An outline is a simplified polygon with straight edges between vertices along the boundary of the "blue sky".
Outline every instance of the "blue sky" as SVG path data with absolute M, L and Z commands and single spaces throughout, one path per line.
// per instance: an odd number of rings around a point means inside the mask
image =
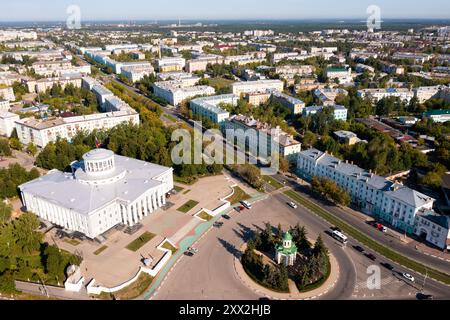
M 0 21 L 48 21 L 65 20 L 67 16 L 66 11 L 67 7 L 72 4 L 80 5 L 83 20 L 105 20 L 112 19 L 141 20 L 184 19 L 293 19 L 332 18 L 360 18 L 367 17 L 366 10 L 368 6 L 373 4 L 378 5 L 381 9 L 382 18 L 450 18 L 450 0 L 444 0 L 316 0 L 312 1 L 302 0 L 224 0 L 220 1 L 210 0 L 0 0 Z

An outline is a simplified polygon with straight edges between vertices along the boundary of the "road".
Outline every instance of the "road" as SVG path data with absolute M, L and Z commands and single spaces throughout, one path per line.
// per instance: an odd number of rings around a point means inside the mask
M 450 263 L 424 254 L 400 242 L 387 237 L 368 225 L 363 221 L 336 207 L 326 205 L 307 195 L 307 189 L 286 178 L 278 174 L 277 179 L 281 181 L 286 181 L 287 184 L 297 191 L 303 192 L 312 201 L 318 204 L 342 219 L 347 223 L 353 226 L 384 245 L 388 246 L 410 258 L 450 274 Z M 342 254 L 337 252 L 336 255 L 339 265 L 342 265 L 342 274 L 341 279 L 333 291 L 327 297 L 331 299 L 337 298 L 342 299 L 349 298 L 353 293 L 356 284 L 356 275 L 361 273 L 350 271 L 356 269 L 354 261 L 350 259 L 348 254 Z M 450 296 L 448 291 L 448 287 L 433 281 L 428 281 L 430 289 L 442 297 Z M 321 226 L 323 230 L 325 226 L 320 224 L 322 220 L 311 213 L 308 213 L 302 216 L 303 219 L 309 219 L 309 223 L 312 228 Z M 193 128 L 193 124 L 178 115 L 173 108 L 162 107 L 163 113 L 171 115 L 185 122 Z M 127 85 L 117 80 L 114 75 L 109 75 L 108 78 L 126 87 L 136 93 L 141 94 L 139 90 L 133 87 Z M 237 239 L 231 237 L 230 240 L 231 245 L 237 245 Z M 276 195 L 278 202 L 282 202 L 284 195 Z M 207 244 L 206 249 L 207 253 L 211 250 L 215 251 L 218 247 L 208 248 Z M 414 275 L 419 282 L 424 280 L 422 276 Z M 237 149 L 225 140 L 224 144 L 228 145 L 232 148 Z M 179 264 L 188 263 L 186 259 L 182 259 Z M 201 259 L 201 254 L 190 260 Z M 216 243 L 218 241 L 211 241 L 207 243 Z M 222 270 L 221 274 L 225 274 L 226 270 Z M 225 233 L 224 236 L 228 236 L 233 235 Z M 398 265 L 396 269 L 402 272 Z M 357 243 L 350 242 L 351 246 Z M 201 295 L 204 296 L 204 288 Z M 310 215 L 310 219 L 305 217 Z M 230 276 L 228 280 L 232 280 Z M 222 230 L 227 230 L 227 227 Z M 208 261 L 203 261 L 207 264 Z M 194 272 L 198 269 L 193 269 Z M 213 258 L 219 258 L 218 256 Z
M 275 178 L 281 182 L 286 181 L 286 184 L 302 194 L 302 195 L 341 219 L 348 224 L 356 228 L 360 231 L 382 244 L 389 247 L 394 250 L 411 259 L 444 272 L 450 274 L 450 263 L 446 261 L 427 255 L 404 243 L 398 239 L 382 233 L 359 218 L 335 206 L 325 204 L 311 195 L 308 188 L 299 184 L 295 181 L 287 178 L 281 175 L 277 175 Z
M 282 193 L 274 193 L 270 198 L 255 204 L 252 210 L 241 213 L 233 213 L 230 221 L 224 220 L 224 225 L 221 229 L 214 228 L 202 239 L 196 245 L 200 252 L 193 257 L 182 257 L 167 276 L 153 298 L 158 300 L 171 299 L 191 299 L 198 300 L 221 299 L 254 300 L 262 297 L 244 285 L 235 272 L 233 265 L 234 257 L 239 255 L 238 249 L 248 239 L 251 230 L 263 227 L 265 221 L 269 221 L 274 225 L 282 224 L 284 228 L 299 223 L 307 228 L 310 238 L 314 239 L 320 234 L 330 251 L 337 259 L 340 270 L 340 277 L 334 288 L 319 299 L 334 300 L 361 299 L 415 299 L 415 295 L 420 289 L 424 277 L 414 274 L 417 280 L 415 286 L 402 279 L 399 273 L 406 271 L 397 265 L 393 273 L 381 267 L 381 288 L 376 290 L 367 289 L 367 268 L 373 265 L 379 266 L 383 259 L 373 262 L 352 248 L 358 243 L 351 239 L 347 247 L 343 247 L 328 235 L 331 225 L 301 207 L 293 209 L 285 204 L 290 200 Z M 428 279 L 426 283 L 425 292 L 434 295 L 436 299 L 450 298 L 450 288 L 446 286 Z

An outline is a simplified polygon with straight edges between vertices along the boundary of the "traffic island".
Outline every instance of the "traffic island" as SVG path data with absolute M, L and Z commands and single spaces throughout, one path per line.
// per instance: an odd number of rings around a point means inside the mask
M 236 257 L 234 259 L 234 268 L 237 275 L 242 282 L 244 284 L 253 291 L 262 296 L 260 297 L 266 297 L 275 300 L 311 300 L 316 299 L 326 294 L 332 290 L 336 284 L 339 278 L 339 266 L 334 256 L 330 254 L 329 258 L 330 262 L 330 271 L 328 276 L 325 281 L 323 281 L 315 286 L 311 286 L 300 292 L 295 282 L 289 279 L 289 292 L 279 292 L 271 290 L 254 280 L 245 270 L 240 259 Z M 244 252 L 247 248 L 247 244 L 244 244 L 239 251 Z

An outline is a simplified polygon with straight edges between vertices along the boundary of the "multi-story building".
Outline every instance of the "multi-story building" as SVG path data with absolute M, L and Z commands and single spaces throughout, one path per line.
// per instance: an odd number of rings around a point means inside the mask
M 159 73 L 157 74 L 157 78 L 162 81 L 175 81 L 186 87 L 193 86 L 194 86 L 199 82 L 201 78 L 193 75 L 194 74 L 183 72 L 169 72 L 165 73 Z
M 188 60 L 186 64 L 186 71 L 190 73 L 192 73 L 198 71 L 206 71 L 207 69 L 208 64 L 214 65 L 215 64 L 221 64 L 224 62 L 224 58 L 222 56 L 216 55 L 201 55 L 196 57 L 196 58 L 192 60 Z
M 243 99 L 253 106 L 259 106 L 265 103 L 269 100 L 272 95 L 273 94 L 269 91 L 264 91 L 266 92 L 256 92 L 246 93 L 243 95 Z
M 276 68 L 275 72 L 278 74 L 290 77 L 299 76 L 308 76 L 313 74 L 315 69 L 313 66 L 309 65 L 286 65 L 277 67 Z
M 340 84 L 348 84 L 352 82 L 353 81 L 352 72 L 351 68 L 347 67 L 331 67 L 326 70 L 326 76 L 331 80 L 339 79 L 338 80 Z
M 241 94 L 259 92 L 264 92 L 268 90 L 273 90 L 277 91 L 282 92 L 284 88 L 284 83 L 279 80 L 261 80 L 257 81 L 237 82 L 232 85 L 232 90 L 233 94 L 240 96 Z
M 385 98 L 392 97 L 397 97 L 401 99 L 399 100 L 405 101 L 409 103 L 416 93 L 406 88 L 390 88 L 386 89 L 380 88 L 374 89 L 366 89 L 358 90 L 357 95 L 362 98 L 366 98 L 367 97 L 371 98 L 375 103 Z
M 423 113 L 423 118 L 427 118 L 432 120 L 437 123 L 445 123 L 450 121 L 450 109 L 445 109 L 447 110 L 433 110 Z
M 419 237 L 434 245 L 439 248 L 450 250 L 450 217 L 437 214 L 433 211 L 426 211 L 422 214 L 417 216 L 416 224 L 414 233 Z
M 358 136 L 354 133 L 350 131 L 346 131 L 343 130 L 339 131 L 334 132 L 334 134 L 337 138 L 340 143 L 343 143 L 351 146 L 356 144 L 362 142 L 362 140 L 358 138 Z
M 427 196 L 405 186 L 388 180 L 369 171 L 364 170 L 356 166 L 315 149 L 311 149 L 300 152 L 298 159 L 298 173 L 306 179 L 311 179 L 315 176 L 324 177 L 332 180 L 336 182 L 338 186 L 342 188 L 350 194 L 353 203 L 360 208 L 364 212 L 387 222 L 395 227 L 411 234 L 417 232 L 417 217 L 425 215 L 432 209 L 435 200 Z
M 336 88 L 319 88 L 314 91 L 314 95 L 319 99 L 324 106 L 331 106 L 335 105 L 335 101 L 336 99 L 339 95 L 346 96 L 348 95 L 348 91 L 344 89 Z
M 109 129 L 123 123 L 131 123 L 135 125 L 139 125 L 139 114 L 131 108 L 125 110 L 88 115 L 63 118 L 49 118 L 44 120 L 40 120 L 33 118 L 26 118 L 15 121 L 15 126 L 21 143 L 26 145 L 32 143 L 39 147 L 44 148 L 50 142 L 54 142 L 59 138 L 66 139 L 69 141 L 81 131 L 91 132 L 96 129 L 101 130 Z
M 126 65 L 121 68 L 121 74 L 126 77 L 129 81 L 134 82 L 132 83 L 137 82 L 143 79 L 145 75 L 146 76 L 149 76 L 154 73 L 154 69 L 150 63 L 144 63 L 146 64 L 132 65 Z
M 165 57 L 157 60 L 157 65 L 159 72 L 165 73 L 164 72 L 182 71 L 184 68 L 186 64 L 186 60 L 184 58 L 178 57 Z
M 441 86 L 428 86 L 426 87 L 422 87 L 414 88 L 413 91 L 415 95 L 419 102 L 420 103 L 424 103 L 424 102 L 433 98 L 439 98 L 440 93 L 443 88 L 445 87 Z
M 381 62 L 381 71 L 389 74 L 400 75 L 404 74 L 405 72 L 405 71 L 404 67 L 398 66 L 394 64 L 386 62 Z
M 4 72 L 0 72 L 0 86 L 6 86 L 10 87 L 11 86 L 16 82 L 21 82 L 22 80 L 28 78 L 25 76 L 23 76 L 15 72 L 7 71 L 2 71 Z
M 10 104 L 9 100 L 4 100 L 0 99 L 0 112 L 5 112 L 9 111 L 10 108 Z
M 11 101 L 15 101 L 16 100 L 14 92 L 12 87 L 0 87 L 0 99 L 5 100 Z
M 291 111 L 294 115 L 301 114 L 303 110 L 304 107 L 305 109 L 305 103 L 301 100 L 291 96 L 285 94 L 280 92 L 274 91 L 272 95 L 272 97 L 278 101 L 285 107 Z
M 33 63 L 32 68 L 36 74 L 46 77 L 53 76 L 61 76 L 65 74 L 80 74 L 87 75 L 91 73 L 91 68 L 88 64 L 81 66 L 73 66 L 70 61 L 66 60 L 60 60 L 56 61 L 41 61 Z
M 63 90 L 67 85 L 71 84 L 76 87 L 80 89 L 82 82 L 82 76 L 79 74 L 74 74 L 72 75 L 65 75 L 61 77 L 49 78 L 45 78 L 37 80 L 33 79 L 28 79 L 24 81 L 24 82 L 28 89 L 29 93 L 41 93 L 46 91 L 50 89 L 55 85 L 60 85 Z
M 11 30 L 10 30 L 0 30 L 0 42 L 3 42 L 15 40 L 36 40 L 37 38 L 37 33 L 34 31 Z
M 399 60 L 409 60 L 414 62 L 415 63 L 420 63 L 422 64 L 430 60 L 433 56 L 431 55 L 419 53 L 405 52 L 396 52 L 392 57 L 392 59 Z
M 15 122 L 20 119 L 19 115 L 5 111 L 0 111 L 0 135 L 10 137 L 15 128 Z
M 100 130 L 112 128 L 123 123 L 130 123 L 136 125 L 140 124 L 139 114 L 127 104 L 118 98 L 110 91 L 98 83 L 93 79 L 88 77 L 83 79 L 80 85 L 91 90 L 96 96 L 103 113 L 79 116 L 46 118 L 44 119 L 26 118 L 15 121 L 15 125 L 20 141 L 24 144 L 33 143 L 39 147 L 45 147 L 49 142 L 53 142 L 60 137 L 69 141 L 77 134 L 81 131 L 90 132 L 96 129 Z
M 231 94 L 226 94 L 224 95 L 212 96 L 199 98 L 191 100 L 190 107 L 194 115 L 198 115 L 204 118 L 211 120 L 212 122 L 220 124 L 229 118 L 230 116 L 229 112 L 221 108 L 220 109 L 220 104 L 230 104 L 234 106 L 237 105 L 239 98 L 238 96 Z
M 156 211 L 166 203 L 166 194 L 173 189 L 173 169 L 137 160 L 116 155 L 111 151 L 103 149 L 96 149 L 85 154 L 82 161 L 72 164 L 72 173 L 66 173 L 54 170 L 36 180 L 24 184 L 19 187 L 23 204 L 28 210 L 45 220 L 71 231 L 77 231 L 93 239 L 104 233 L 119 224 L 134 226 L 143 219 Z
M 157 82 L 153 84 L 154 94 L 158 97 L 162 98 L 170 104 L 174 106 L 179 105 L 182 101 L 198 96 L 206 96 L 215 94 L 215 89 L 209 86 L 187 86 L 177 81 L 164 81 L 162 82 Z
M 347 121 L 348 115 L 348 110 L 343 106 L 337 105 L 333 105 L 335 106 L 324 107 L 326 106 L 309 106 L 304 108 L 302 114 L 305 117 L 313 115 L 323 111 L 325 107 L 326 108 L 331 108 L 333 111 L 333 115 L 335 120 Z
M 223 123 L 222 129 L 227 140 L 254 156 L 262 160 L 266 160 L 272 156 L 272 148 L 277 147 L 275 151 L 281 156 L 286 158 L 290 161 L 296 161 L 298 153 L 301 151 L 301 144 L 288 134 L 282 131 L 279 127 L 273 129 L 269 124 L 241 115 L 234 115 Z M 230 136 L 229 132 L 233 132 L 233 135 Z

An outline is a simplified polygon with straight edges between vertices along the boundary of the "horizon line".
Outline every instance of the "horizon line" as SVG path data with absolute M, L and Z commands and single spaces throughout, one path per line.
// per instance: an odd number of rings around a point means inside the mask
M 361 17 L 320 17 L 298 18 L 259 18 L 255 17 L 249 18 L 182 18 L 181 21 L 187 21 L 191 22 L 196 21 L 200 22 L 205 21 L 215 22 L 220 21 L 246 21 L 250 22 L 255 21 L 267 21 L 271 22 L 278 21 L 294 21 L 298 22 L 303 21 L 328 21 L 332 20 L 338 22 L 346 22 L 345 20 L 356 22 L 363 22 L 367 20 L 367 17 L 363 16 Z M 174 21 L 178 22 L 180 18 L 119 18 L 91 18 L 83 20 L 86 22 L 119 22 L 130 21 L 149 22 L 153 21 L 164 22 L 169 22 Z M 450 21 L 450 18 L 446 17 L 384 17 L 383 21 L 393 20 L 408 21 L 434 21 L 438 20 L 443 21 Z M 5 23 L 31 23 L 44 22 L 63 23 L 67 21 L 64 19 L 40 19 L 36 20 L 4 20 L 0 21 L 0 24 Z

